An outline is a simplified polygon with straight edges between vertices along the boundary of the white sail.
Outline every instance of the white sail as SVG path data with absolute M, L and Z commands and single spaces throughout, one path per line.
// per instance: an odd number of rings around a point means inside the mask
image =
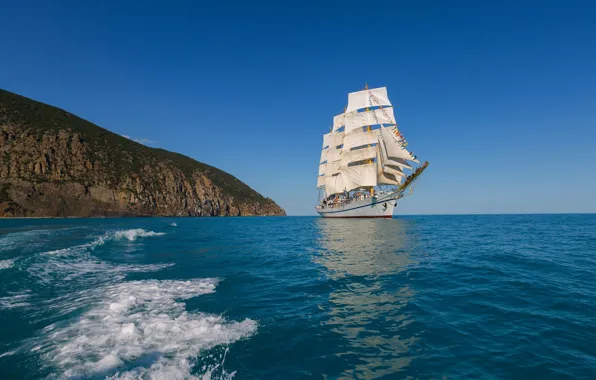
M 340 147 L 339 149 L 335 148 L 329 148 L 327 155 L 327 162 L 338 161 L 340 160 L 342 152 L 342 150 Z
M 340 128 L 344 126 L 345 124 L 345 112 L 334 117 L 333 122 L 333 126 L 332 131 L 335 132 Z
M 357 147 L 375 144 L 379 143 L 378 142 L 378 131 L 374 130 L 375 131 L 367 131 L 360 133 L 356 133 L 350 134 L 345 136 L 343 144 L 343 151 L 345 152 Z
M 323 143 L 320 160 L 319 163 L 321 164 L 327 161 L 328 149 L 330 138 L 330 134 L 327 134 L 323 135 Z
M 327 161 L 327 157 L 328 149 L 324 149 L 321 151 L 321 155 L 319 163 L 321 164 Z
M 325 185 L 325 176 L 323 175 L 319 175 L 317 178 L 317 188 L 319 188 Z
M 329 139 L 329 148 L 335 148 L 338 146 L 343 144 L 344 136 L 345 136 L 344 132 L 335 132 L 330 134 Z
M 319 170 L 318 175 L 320 176 L 324 175 L 323 176 L 327 174 L 327 164 L 322 164 L 320 165 L 319 166 Z
M 344 113 L 334 116 L 332 131 L 324 135 L 316 187 L 325 189 L 326 197 L 346 191 L 383 185 L 400 186 L 403 182 L 406 175 L 403 171 L 413 169 L 411 162 L 418 162 L 413 154 L 404 148 L 405 141 L 398 131 L 395 120 L 394 110 L 389 100 L 386 87 L 382 87 L 350 93 L 348 97 L 348 105 Z M 367 126 L 376 128 L 366 130 Z
M 389 164 L 394 165 L 398 167 L 403 170 L 404 169 L 413 169 L 413 167 L 408 164 L 406 160 L 402 159 L 395 158 L 391 158 L 387 161 L 389 161 Z
M 324 179 L 326 196 L 327 197 L 333 194 L 343 191 L 344 183 L 340 171 L 340 161 L 329 161 L 326 166 Z
M 337 174 L 332 176 L 324 176 L 325 189 L 326 197 L 341 192 L 345 189 L 345 185 L 341 174 Z
M 382 172 L 378 177 L 378 184 L 381 185 L 391 185 L 400 186 L 402 182 L 402 177 L 397 177 L 391 174 L 386 173 Z
M 383 158 L 384 164 L 393 165 L 397 167 L 402 170 L 405 169 L 414 169 L 408 163 L 405 159 L 402 159 L 388 156 L 385 149 L 384 150 L 385 145 L 381 142 L 379 145 L 380 149 L 379 149 L 381 153 Z
M 380 128 L 382 140 L 384 144 L 384 148 L 388 157 L 408 160 L 418 162 L 413 155 L 400 144 L 397 140 L 391 133 L 388 128 L 382 127 Z
M 405 173 L 403 173 L 399 167 L 391 165 L 385 164 L 382 169 L 384 173 L 393 174 L 394 176 L 405 177 L 406 177 Z
M 324 179 L 325 187 L 325 193 L 327 197 L 333 194 L 338 193 L 343 190 L 344 186 L 339 170 L 340 166 L 340 161 L 330 161 L 325 168 L 325 175 Z
M 386 87 L 382 87 L 378 88 L 371 89 L 350 93 L 348 95 L 348 105 L 346 111 L 346 113 L 369 107 L 380 106 L 392 106 L 388 98 L 387 91 Z
M 377 158 L 377 181 L 379 185 L 395 185 L 400 186 L 402 179 L 402 177 L 397 177 L 392 174 L 386 173 L 383 172 L 383 160 L 381 156 L 381 151 L 379 148 Z
M 334 161 L 331 161 L 326 164 L 325 173 L 326 176 L 331 176 L 336 174 L 340 172 L 341 162 L 338 160 Z
M 329 137 L 329 147 L 327 150 L 327 162 L 335 161 L 339 160 L 341 155 L 342 151 L 341 145 L 343 144 L 344 134 L 343 132 L 339 133 L 331 133 Z
M 348 166 L 349 164 L 369 159 L 374 159 L 377 154 L 377 149 L 376 145 L 371 147 L 367 147 L 349 151 L 343 152 L 341 156 L 341 164 L 342 168 Z
M 401 163 L 395 160 L 404 161 L 400 159 L 395 159 L 388 157 L 385 148 L 384 143 L 380 140 L 379 145 L 377 160 L 379 167 L 379 181 L 386 184 L 388 180 L 390 185 L 394 181 L 401 181 L 401 177 L 406 177 L 402 170 Z
M 354 131 L 361 131 L 362 127 L 381 124 L 395 124 L 394 112 L 392 107 L 387 107 L 389 108 L 377 109 L 368 111 L 351 113 L 346 115 L 345 120 L 345 133 L 348 134 Z
M 344 182 L 345 190 L 349 191 L 361 187 L 368 187 L 377 185 L 377 174 L 376 163 L 372 162 L 374 163 L 353 166 L 343 167 L 341 169 L 341 173 Z
M 389 157 L 385 148 L 385 144 L 381 137 L 378 142 L 379 152 L 380 156 L 382 165 L 392 165 L 396 166 L 401 169 L 413 169 L 409 164 L 407 164 L 406 160 L 393 157 Z

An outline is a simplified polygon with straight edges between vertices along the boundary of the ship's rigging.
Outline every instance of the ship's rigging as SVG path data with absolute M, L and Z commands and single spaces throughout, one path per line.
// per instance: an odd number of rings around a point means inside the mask
M 387 185 L 402 193 L 422 172 L 427 167 L 428 163 L 414 169 L 419 162 L 416 156 L 405 148 L 408 144 L 399 130 L 395 119 L 393 107 L 388 97 L 386 87 L 368 89 L 368 85 L 364 90 L 348 94 L 348 104 L 343 113 L 334 117 L 331 131 L 323 136 L 323 142 L 317 182 L 317 187 L 324 190 L 325 198 L 342 193 L 348 193 L 353 190 L 367 189 L 372 197 L 376 186 Z M 411 175 L 406 174 L 405 170 L 414 170 Z

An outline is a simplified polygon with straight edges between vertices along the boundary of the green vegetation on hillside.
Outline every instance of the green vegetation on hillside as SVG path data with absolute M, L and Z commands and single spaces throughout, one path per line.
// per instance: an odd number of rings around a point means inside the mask
M 89 144 L 93 154 L 103 157 L 105 162 L 110 164 L 109 170 L 115 181 L 130 172 L 139 173 L 144 166 L 163 163 L 174 166 L 181 170 L 190 181 L 194 172 L 205 173 L 214 184 L 227 194 L 241 201 L 256 202 L 262 204 L 270 201 L 233 176 L 223 171 L 180 154 L 161 149 L 151 148 L 116 134 L 58 108 L 0 89 L 0 123 L 20 125 L 29 130 L 40 142 L 46 133 L 56 133 L 61 130 L 69 129 L 74 133 L 78 134 L 81 141 Z

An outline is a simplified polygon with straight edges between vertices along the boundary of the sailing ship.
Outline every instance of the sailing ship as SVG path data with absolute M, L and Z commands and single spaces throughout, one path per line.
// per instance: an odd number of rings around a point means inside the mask
M 393 106 L 389 100 L 386 87 L 369 89 L 367 84 L 364 90 L 348 94 L 348 105 L 344 108 L 344 112 L 334 117 L 330 132 L 323 135 L 323 142 L 317 182 L 317 187 L 320 191 L 320 203 L 314 208 L 322 217 L 349 218 L 391 218 L 398 200 L 412 194 L 415 182 L 429 165 L 428 161 L 421 165 L 416 155 L 405 148 L 408 144 L 398 128 L 395 118 Z

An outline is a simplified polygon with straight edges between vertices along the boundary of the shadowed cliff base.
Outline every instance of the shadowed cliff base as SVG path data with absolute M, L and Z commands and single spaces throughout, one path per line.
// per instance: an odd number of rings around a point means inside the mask
M 102 128 L 65 111 L 0 89 L 0 217 L 131 216 L 234 216 L 285 215 L 285 211 L 269 198 L 264 197 L 233 176 L 223 171 L 180 154 L 145 146 Z

